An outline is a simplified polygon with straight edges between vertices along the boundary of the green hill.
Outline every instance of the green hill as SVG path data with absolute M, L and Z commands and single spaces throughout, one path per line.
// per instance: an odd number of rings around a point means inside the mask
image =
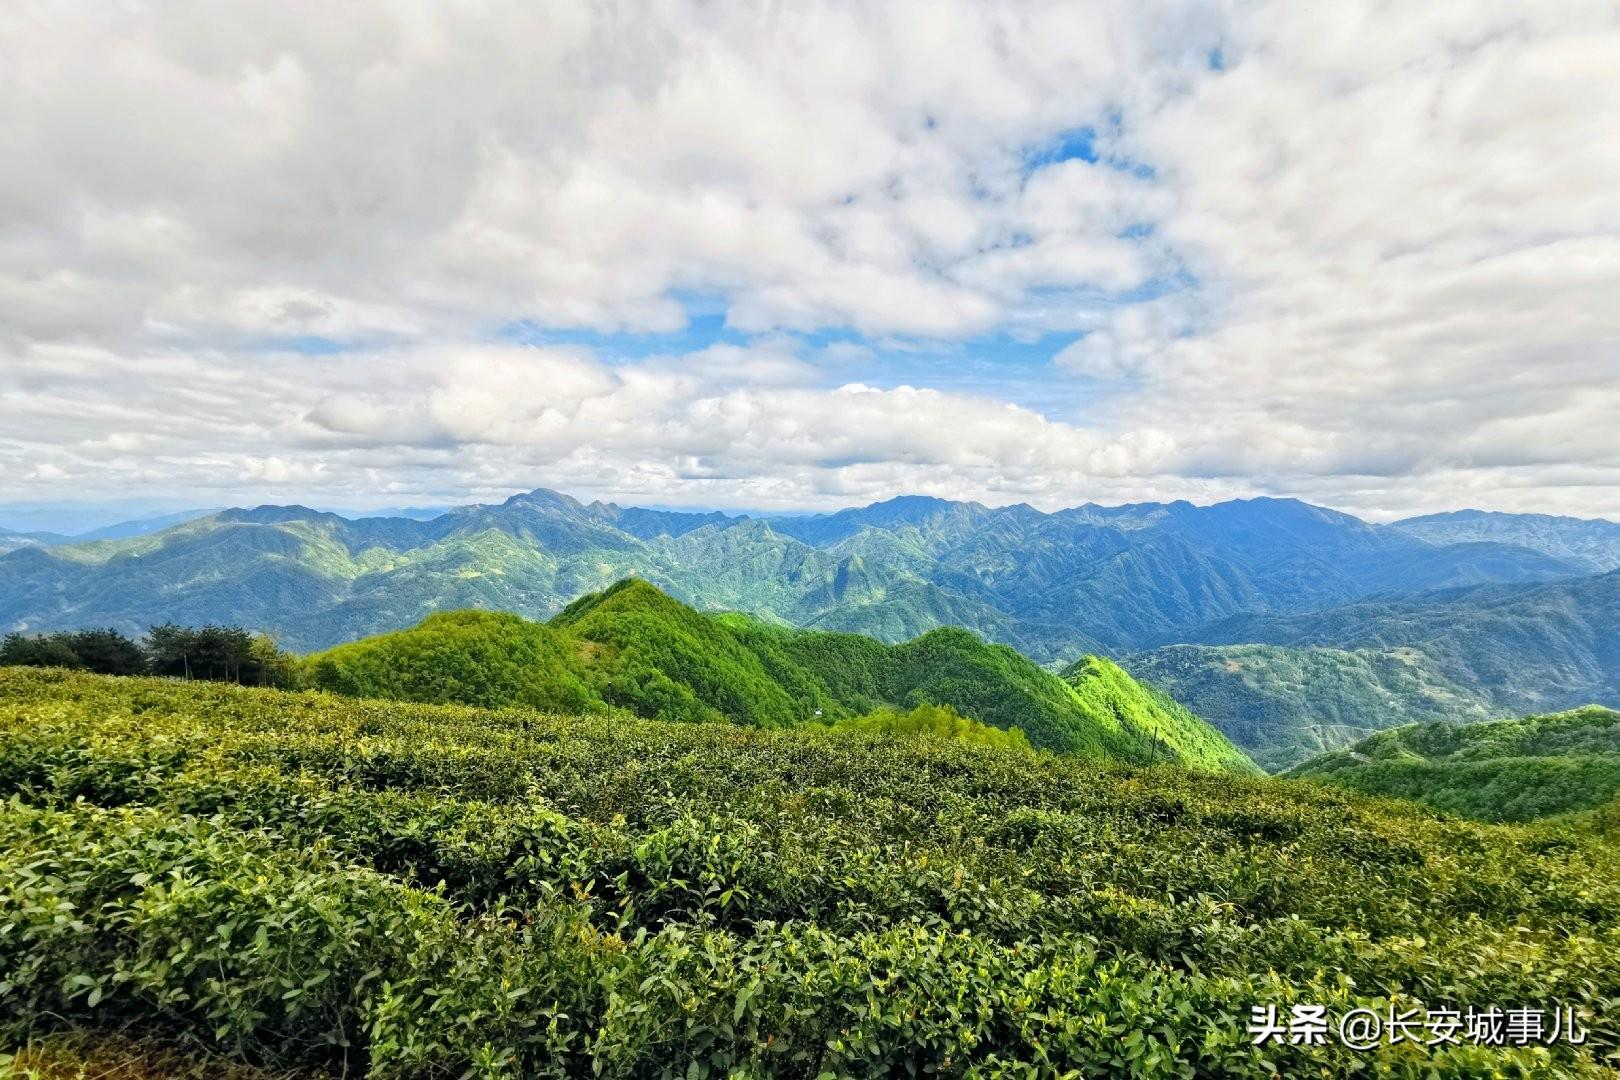
M 432 614 L 415 628 L 339 646 L 305 660 L 311 681 L 322 688 L 349 696 L 394 698 L 431 703 L 455 703 L 488 707 L 519 705 L 548 711 L 569 712 L 606 711 L 601 699 L 584 678 L 578 659 L 561 637 L 544 626 L 507 613 L 467 610 Z
M 514 705 L 557 711 L 624 710 L 642 717 L 670 721 L 724 721 L 758 728 L 847 719 L 887 707 L 950 706 L 966 717 L 1004 730 L 1018 727 L 1035 747 L 1143 762 L 1162 760 L 1203 768 L 1253 772 L 1254 766 L 1217 731 L 1104 660 L 1089 660 L 1061 679 L 1003 645 L 989 645 L 967 630 L 942 628 L 895 646 L 855 635 L 791 630 L 744 616 L 699 613 L 642 581 L 627 579 L 603 591 L 579 598 L 545 625 L 480 611 L 433 616 L 414 629 L 362 640 L 308 658 L 308 668 L 317 687 L 351 695 L 496 706 Z
M 1604 1077 L 1620 1046 L 1609 1010 L 1620 995 L 1620 848 L 1561 825 L 1491 826 L 1315 785 L 1114 764 L 947 739 L 897 738 L 807 724 L 783 730 L 476 709 L 23 669 L 0 670 L 0 1055 L 99 1062 L 103 1040 L 189 1059 L 196 1075 L 227 1076 L 244 1063 L 281 1077 L 903 1077 Z M 1343 1014 L 1548 1003 L 1573 1007 L 1589 1035 L 1584 1045 L 1340 1045 L 1253 1044 L 1251 1008 L 1299 1002 Z M 94 1066 L 44 1075 L 163 1076 Z
M 1367 793 L 1417 800 L 1451 812 L 1488 821 L 1523 821 L 1598 808 L 1620 795 L 1620 712 L 1594 706 L 1562 713 L 1460 726 L 1447 723 L 1418 724 L 1378 733 L 1348 749 L 1319 756 L 1289 772 L 1290 777 L 1307 778 Z
M 1111 715 L 1122 729 L 1150 734 L 1150 760 L 1189 761 L 1217 760 L 1235 771 L 1248 771 L 1256 767 L 1219 729 L 1204 721 L 1159 688 L 1137 682 L 1129 673 L 1107 658 L 1086 657 L 1067 668 L 1063 677 L 1090 713 Z

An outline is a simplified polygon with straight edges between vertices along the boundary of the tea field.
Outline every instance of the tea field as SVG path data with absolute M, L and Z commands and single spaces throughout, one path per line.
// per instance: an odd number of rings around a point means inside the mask
M 175 1074 L 175 1060 L 226 1075 L 427 1077 L 1344 1076 L 1459 1077 L 1613 1076 L 1620 1052 L 1620 853 L 1600 838 L 1555 824 L 1489 825 L 1317 785 L 840 728 L 753 728 L 377 701 L 153 679 L 0 668 L 0 1046 L 16 1069 L 63 1077 L 110 1046 L 150 1048 L 153 1076 Z M 1356 1052 L 1335 1041 L 1253 1045 L 1251 1008 L 1305 1003 L 1346 1011 L 1534 1004 L 1575 1008 L 1588 1039 L 1498 1047 L 1410 1039 Z

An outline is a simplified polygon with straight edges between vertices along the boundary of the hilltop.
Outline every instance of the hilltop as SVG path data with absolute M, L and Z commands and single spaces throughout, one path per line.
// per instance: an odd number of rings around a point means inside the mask
M 778 727 L 852 719 L 885 707 L 907 708 L 925 703 L 952 707 L 965 716 L 1000 729 L 1019 728 L 1035 747 L 1141 762 L 1176 762 L 1200 768 L 1253 772 L 1254 765 L 1219 732 L 1103 658 L 1088 658 L 1059 676 L 1041 668 L 1007 646 L 989 644 L 964 629 L 941 628 L 897 646 L 852 634 L 795 630 L 736 614 L 702 614 L 643 581 L 629 579 L 577 600 L 544 625 L 507 614 L 472 611 L 435 614 L 414 628 L 361 640 L 308 657 L 305 665 L 317 686 L 349 695 L 489 706 L 518 706 L 573 713 L 621 710 L 646 718 L 670 721 L 718 721 L 754 727 Z
M 1560 713 L 1460 726 L 1448 723 L 1418 724 L 1378 733 L 1346 749 L 1316 757 L 1286 774 L 1372 794 L 1419 800 L 1441 809 L 1488 821 L 1522 821 L 1597 808 L 1620 796 L 1620 712 L 1597 706 Z

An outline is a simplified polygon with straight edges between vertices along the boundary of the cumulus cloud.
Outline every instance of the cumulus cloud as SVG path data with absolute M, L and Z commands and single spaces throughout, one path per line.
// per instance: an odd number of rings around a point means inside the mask
M 733 503 L 744 497 L 774 505 L 825 504 L 897 484 L 906 490 L 1021 492 L 1046 499 L 1063 498 L 1093 477 L 1119 483 L 1160 470 L 1175 457 L 1175 442 L 1159 431 L 1105 435 L 992 399 L 911 386 L 823 385 L 820 372 L 785 351 L 721 349 L 612 366 L 578 350 L 514 346 L 434 347 L 331 360 L 286 354 L 260 357 L 247 393 L 226 364 L 192 361 L 146 364 L 109 355 L 43 350 L 15 360 L 7 390 L 21 420 L 0 444 L 0 460 L 47 459 L 35 481 L 79 477 L 91 488 L 109 494 L 160 469 L 185 488 L 223 494 L 317 492 L 334 501 L 369 499 L 378 474 L 394 477 L 387 490 L 430 496 L 464 492 L 490 496 L 541 483 L 589 494 L 635 493 L 650 497 Z M 152 416 L 145 432 L 98 437 L 113 416 Z
M 227 14 L 204 3 L 92 8 L 21 4 L 0 18 L 0 49 L 9 59 L 0 123 L 9 166 L 0 188 L 11 221 L 25 221 L 0 268 L 0 320 L 23 337 L 115 337 L 236 331 L 380 334 L 518 318 L 607 329 L 668 329 L 683 317 L 671 289 L 725 290 L 740 327 L 851 325 L 878 332 L 949 334 L 993 327 L 1003 300 L 1023 283 L 1083 273 L 1110 287 L 1135 283 L 1150 269 L 1129 245 L 1109 241 L 1105 226 L 1141 201 L 1084 172 L 1020 190 L 1020 154 L 1025 145 L 1103 114 L 1119 67 L 1147 45 L 1111 12 L 1066 12 L 1057 6 L 795 5 L 773 14 L 699 3 L 579 5 L 508 2 L 473 13 L 430 4 L 336 11 L 315 3 L 240 4 Z M 1034 249 L 961 276 L 1021 228 L 1037 237 Z
M 341 8 L 304 3 L 60 5 L 24 0 L 0 19 L 0 499 L 217 491 L 207 502 L 282 497 L 350 504 L 493 496 L 540 483 L 595 494 L 710 505 L 825 505 L 915 491 L 1003 502 L 1292 493 L 1378 516 L 1468 504 L 1620 516 L 1620 104 L 1620 19 L 1611 3 L 1442 0 L 1424 6 L 1048 2 L 748 5 L 508 3 Z M 1012 405 L 985 340 L 1047 342 L 1050 383 L 1076 385 L 1072 410 Z M 723 311 L 729 343 L 684 342 L 693 296 Z M 501 333 L 516 324 L 570 333 L 590 345 L 517 348 Z M 888 370 L 900 349 L 976 375 L 950 380 Z M 677 342 L 649 357 L 645 334 Z

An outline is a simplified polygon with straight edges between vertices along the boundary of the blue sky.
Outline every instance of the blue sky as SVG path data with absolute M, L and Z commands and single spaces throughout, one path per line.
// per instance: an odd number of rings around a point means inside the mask
M 829 389 L 852 381 L 883 388 L 911 385 L 1010 402 L 1063 419 L 1080 419 L 1091 404 L 1111 391 L 1092 380 L 1080 378 L 1053 379 L 1054 356 L 1082 335 L 1066 333 L 1033 337 L 1002 332 L 953 341 L 874 339 L 849 330 L 827 330 L 796 337 L 793 342 L 820 368 L 819 384 Z M 520 323 L 501 328 L 500 339 L 523 344 L 577 346 L 591 350 L 612 365 L 630 365 L 655 357 L 681 356 L 721 344 L 746 347 L 755 339 L 726 325 L 724 313 L 689 308 L 688 324 L 680 330 L 644 334 L 541 327 Z

